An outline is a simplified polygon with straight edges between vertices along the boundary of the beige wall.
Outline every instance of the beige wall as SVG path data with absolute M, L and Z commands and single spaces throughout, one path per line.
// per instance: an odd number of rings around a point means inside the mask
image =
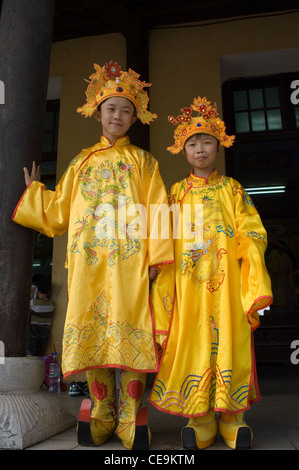
M 178 115 L 182 107 L 189 106 L 197 95 L 206 96 L 212 102 L 216 101 L 220 115 L 222 114 L 220 61 L 223 56 L 261 51 L 279 50 L 299 47 L 299 13 L 228 21 L 212 25 L 203 25 L 181 28 L 158 29 L 150 32 L 150 80 L 153 85 L 150 89 L 150 110 L 158 114 L 158 119 L 150 125 L 150 150 L 159 161 L 161 172 L 167 187 L 176 181 L 182 179 L 190 170 L 182 155 L 172 156 L 165 148 L 172 144 L 174 127 L 167 120 L 168 115 Z M 93 61 L 102 65 L 112 59 L 118 61 L 125 69 L 125 39 L 119 34 L 114 34 L 67 41 L 53 44 L 50 75 L 62 77 L 58 159 L 58 178 L 62 174 L 72 157 L 84 147 L 92 146 L 98 139 L 100 131 L 95 121 L 83 118 L 74 111 L 85 102 L 85 90 L 87 85 L 83 80 L 93 73 Z M 53 280 L 53 296 L 56 306 L 53 333 L 56 349 L 61 352 L 61 340 L 67 303 L 66 272 L 64 268 L 66 245 L 66 235 L 54 241 Z M 222 151 L 217 162 L 217 167 L 220 172 L 225 172 L 224 155 Z
M 151 110 L 157 113 L 159 117 L 158 121 L 151 126 L 151 152 L 159 159 L 161 172 L 167 186 L 183 178 L 189 169 L 182 155 L 173 156 L 166 150 L 167 146 L 172 145 L 174 126 L 168 122 L 168 115 L 178 115 L 182 107 L 189 106 L 196 96 L 206 96 L 213 104 L 216 100 L 219 114 L 222 115 L 220 57 L 228 55 L 299 47 L 299 13 L 275 16 L 229 21 L 212 25 L 203 25 L 191 27 L 162 29 L 153 31 L 150 38 L 150 81 L 154 84 L 150 90 L 151 102 Z M 222 151 L 217 163 L 217 169 L 221 172 L 225 172 L 224 155 Z

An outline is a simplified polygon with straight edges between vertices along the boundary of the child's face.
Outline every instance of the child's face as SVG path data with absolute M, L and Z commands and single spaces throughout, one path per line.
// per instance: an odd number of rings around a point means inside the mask
M 195 134 L 188 139 L 185 144 L 184 148 L 184 152 L 188 162 L 193 167 L 195 175 L 205 177 L 209 175 L 214 169 L 214 163 L 219 152 L 219 144 L 218 140 L 214 137 L 210 135 L 206 134 Z
M 103 134 L 113 143 L 116 139 L 125 135 L 131 126 L 136 120 L 135 111 L 134 105 L 127 99 L 123 97 L 111 97 L 102 103 L 100 110 L 96 111 L 94 115 L 97 121 L 101 122 L 102 126 Z

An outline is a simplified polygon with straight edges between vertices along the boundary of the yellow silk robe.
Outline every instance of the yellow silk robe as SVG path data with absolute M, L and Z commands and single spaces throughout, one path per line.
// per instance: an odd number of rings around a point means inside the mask
M 173 264 L 173 244 L 170 238 L 161 240 L 149 237 L 150 227 L 149 217 L 141 218 L 138 214 L 149 213 L 151 204 L 168 204 L 167 193 L 160 174 L 157 161 L 147 152 L 131 144 L 127 136 L 118 139 L 111 145 L 108 139 L 102 135 L 100 143 L 83 151 L 73 159 L 54 191 L 47 190 L 42 183 L 34 181 L 27 188 L 14 212 L 12 221 L 52 237 L 68 232 L 67 258 L 68 278 L 68 302 L 63 341 L 62 368 L 65 377 L 97 367 L 117 367 L 143 372 L 157 371 L 159 364 L 156 338 L 167 333 L 171 311 L 163 301 L 164 295 L 174 295 L 171 291 L 165 292 L 156 281 L 157 290 L 153 294 L 161 308 L 155 318 L 149 291 L 148 266 Z
M 215 171 L 206 178 L 196 177 L 193 173 L 187 178 L 173 185 L 170 191 L 170 204 L 178 207 L 180 217 L 176 217 L 176 228 L 174 221 L 176 296 L 170 331 L 160 369 L 155 381 L 149 400 L 155 407 L 165 412 L 189 417 L 202 415 L 211 410 L 233 413 L 244 412 L 252 403 L 260 398 L 256 373 L 252 333 L 259 325 L 258 309 L 266 308 L 272 301 L 271 282 L 263 261 L 267 242 L 266 233 L 259 216 L 250 198 L 238 182 L 231 178 L 220 175 Z M 188 218 L 188 209 L 192 207 L 192 218 Z

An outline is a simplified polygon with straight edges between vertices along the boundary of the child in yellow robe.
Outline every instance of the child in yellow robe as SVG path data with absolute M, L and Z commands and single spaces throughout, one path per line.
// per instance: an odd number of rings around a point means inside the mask
M 271 282 L 263 260 L 268 238 L 253 202 L 237 180 L 218 174 L 214 166 L 220 145 L 227 147 L 232 145 L 235 137 L 226 135 L 224 123 L 219 117 L 216 109 L 206 99 L 198 97 L 189 108 L 184 108 L 182 116 L 168 118 L 174 125 L 179 124 L 174 133 L 175 144 L 167 149 L 174 154 L 183 150 L 192 170 L 189 176 L 171 187 L 169 199 L 170 207 L 179 211 L 174 219 L 176 294 L 173 316 L 160 370 L 157 375 L 149 401 L 161 411 L 190 418 L 182 431 L 182 444 L 185 449 L 202 449 L 214 444 L 219 430 L 225 443 L 232 448 L 251 448 L 252 432 L 244 420 L 244 412 L 260 398 L 257 380 L 252 333 L 259 325 L 258 310 L 267 307 L 272 301 Z M 198 117 L 192 117 L 192 109 L 198 112 Z
M 92 74 L 86 93 L 86 104 L 77 110 L 87 117 L 92 115 L 101 123 L 103 133 L 99 142 L 92 147 L 84 150 L 72 160 L 53 192 L 39 182 L 39 170 L 34 163 L 31 174 L 24 168 L 27 188 L 13 214 L 13 221 L 52 237 L 68 232 L 67 258 L 68 278 L 68 306 L 63 337 L 62 370 L 65 378 L 74 378 L 76 374 L 86 373 L 91 399 L 82 403 L 78 431 L 78 440 L 80 444 L 100 445 L 112 436 L 115 430 L 126 449 L 149 447 L 149 436 L 144 413 L 138 418 L 137 414 L 142 402 L 147 373 L 157 371 L 159 367 L 158 347 L 157 342 L 165 337 L 169 321 L 169 306 L 159 310 L 159 316 L 155 314 L 150 296 L 149 273 L 151 280 L 157 275 L 157 267 L 173 263 L 173 247 L 171 238 L 150 238 L 150 206 L 168 204 L 167 193 L 160 174 L 157 160 L 149 153 L 131 144 L 126 132 L 138 118 L 147 125 L 157 116 L 147 111 L 148 95 L 143 88 L 150 85 L 138 80 L 139 76 L 133 71 L 123 72 L 117 63 L 111 62 L 102 68 L 95 64 L 96 73 Z M 115 385 L 115 368 L 120 369 L 120 403 L 118 424 Z M 163 303 L 162 299 L 167 292 L 160 293 L 157 279 L 152 301 Z M 136 431 L 136 420 L 142 424 Z M 136 436 L 139 428 L 141 436 Z

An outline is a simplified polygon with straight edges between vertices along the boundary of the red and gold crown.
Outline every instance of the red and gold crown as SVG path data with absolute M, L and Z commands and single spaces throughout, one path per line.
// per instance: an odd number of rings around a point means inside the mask
M 90 76 L 88 82 L 89 84 L 86 91 L 86 104 L 76 110 L 86 117 L 90 117 L 96 111 L 99 104 L 110 97 L 124 97 L 130 100 L 135 105 L 137 117 L 144 123 L 148 124 L 158 116 L 149 112 L 147 108 L 149 100 L 147 92 L 142 89 L 152 85 L 148 83 L 142 82 L 138 79 L 140 75 L 130 69 L 126 72 L 123 72 L 118 64 L 111 61 L 102 67 L 96 64 L 94 66 L 96 72 Z
M 213 136 L 218 139 L 219 143 L 225 147 L 229 147 L 232 146 L 236 136 L 228 136 L 226 133 L 226 128 L 224 123 L 220 118 L 217 111 L 216 103 L 212 107 L 211 102 L 204 98 L 198 97 L 194 99 L 193 104 L 189 107 L 180 110 L 184 113 L 175 118 L 172 116 L 167 117 L 173 125 L 178 125 L 174 133 L 174 138 L 175 142 L 172 146 L 167 148 L 171 153 L 176 154 L 183 150 L 186 140 L 193 135 L 199 133 L 205 133 Z M 196 117 L 192 117 L 192 110 L 197 111 L 199 115 Z

